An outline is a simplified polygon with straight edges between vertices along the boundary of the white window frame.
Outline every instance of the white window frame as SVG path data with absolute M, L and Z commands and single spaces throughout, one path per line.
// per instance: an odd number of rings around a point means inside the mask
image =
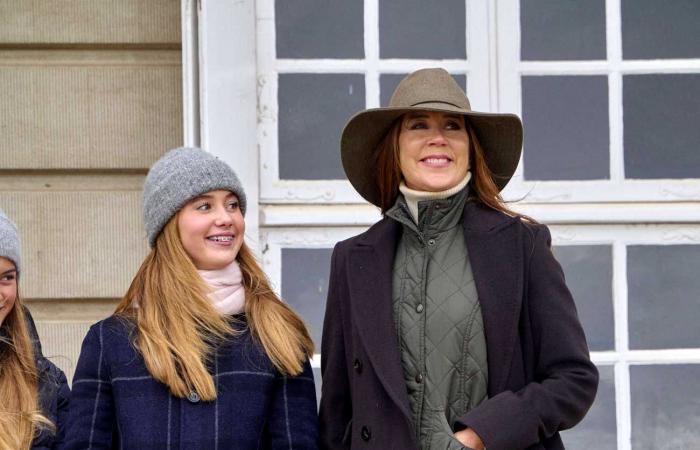
M 645 350 L 630 350 L 629 342 L 627 263 L 627 247 L 631 245 L 700 245 L 700 224 L 619 225 L 599 224 L 593 225 L 552 226 L 553 245 L 561 246 L 603 244 L 612 246 L 613 254 L 613 301 L 615 346 L 613 351 L 591 352 L 591 358 L 597 365 L 614 367 L 615 381 L 617 436 L 617 449 L 622 450 L 631 450 L 632 422 L 631 388 L 629 366 L 638 365 L 700 364 L 700 348 Z
M 621 0 L 607 0 L 605 5 L 607 60 L 581 61 L 520 61 L 520 0 L 499 0 L 498 17 L 499 109 L 503 111 L 514 111 L 521 116 L 521 76 L 526 75 L 605 75 L 608 79 L 610 180 L 564 181 L 524 181 L 522 158 L 515 175 L 504 191 L 506 199 L 524 199 L 529 203 L 564 203 L 653 202 L 700 201 L 700 173 L 697 179 L 625 179 L 624 171 L 622 80 L 626 74 L 700 73 L 700 59 L 622 60 Z
M 491 3 L 480 0 L 468 0 L 466 4 L 467 60 L 379 59 L 379 39 L 378 0 L 364 0 L 364 41 L 365 59 L 276 59 L 275 15 L 274 0 L 258 0 L 256 4 L 257 12 L 257 51 L 259 102 L 258 117 L 259 122 L 258 137 L 260 152 L 260 203 L 366 203 L 346 180 L 280 180 L 279 175 L 278 106 L 278 75 L 288 73 L 334 73 L 363 74 L 365 79 L 366 108 L 378 107 L 380 103 L 379 75 L 386 73 L 406 73 L 425 67 L 441 66 L 456 74 L 466 74 L 470 97 L 474 109 L 491 110 L 492 103 L 491 86 L 490 45 L 492 32 L 489 18 Z M 340 152 L 339 146 L 328 151 Z
M 268 275 L 274 291 L 281 296 L 282 261 L 282 249 L 288 248 L 301 249 L 332 249 L 336 242 L 364 232 L 366 228 L 360 227 L 308 228 L 286 227 L 278 228 L 264 228 L 261 234 L 262 262 L 264 271 Z M 319 369 L 321 360 L 320 355 L 320 348 L 317 347 L 311 362 L 312 368 Z M 320 306 L 325 308 L 325 304 Z

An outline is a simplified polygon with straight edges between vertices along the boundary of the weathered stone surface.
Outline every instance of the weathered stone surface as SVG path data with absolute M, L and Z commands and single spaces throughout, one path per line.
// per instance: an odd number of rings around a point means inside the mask
M 0 205 L 18 225 L 22 241 L 23 269 L 20 288 L 23 298 L 33 299 L 118 298 L 125 292 L 148 250 L 141 218 L 141 191 L 106 191 L 43 192 L 39 191 L 11 192 L 0 192 Z
M 19 226 L 22 239 L 24 268 L 20 281 L 20 294 L 36 320 L 45 355 L 63 369 L 71 382 L 83 338 L 91 324 L 111 314 L 130 283 L 148 249 L 141 217 L 141 198 L 144 175 L 153 162 L 169 149 L 181 145 L 183 138 L 182 114 L 181 7 L 180 0 L 0 0 L 0 84 L 2 91 L 0 109 L 0 206 Z
M 33 316 L 41 339 L 44 355 L 65 371 L 69 384 L 73 376 L 83 339 L 90 325 L 112 314 L 117 303 L 116 299 L 103 300 L 91 299 L 82 299 L 78 300 L 66 300 L 62 301 L 54 300 L 25 301 Z
M 0 43 L 45 44 L 82 44 L 105 43 L 126 43 L 130 44 L 163 43 L 179 44 L 181 39 L 180 4 L 179 0 L 50 0 L 0 0 Z
M 182 141 L 182 100 L 180 51 L 57 51 L 0 51 L 0 84 L 3 88 L 3 100 L 0 106 L 0 127 L 3 137 L 0 147 L 0 169 L 146 169 L 168 149 L 178 146 Z

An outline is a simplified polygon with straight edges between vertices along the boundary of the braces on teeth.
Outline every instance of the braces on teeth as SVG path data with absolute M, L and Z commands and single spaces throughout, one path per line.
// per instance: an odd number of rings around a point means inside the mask
M 209 238 L 210 240 L 219 241 L 232 241 L 234 237 L 230 236 L 213 236 Z

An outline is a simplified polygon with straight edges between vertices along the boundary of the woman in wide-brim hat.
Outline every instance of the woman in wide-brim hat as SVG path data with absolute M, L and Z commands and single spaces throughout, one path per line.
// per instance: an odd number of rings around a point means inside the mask
M 508 210 L 500 194 L 517 168 L 522 146 L 522 124 L 516 115 L 473 112 L 466 96 L 452 77 L 442 69 L 423 69 L 406 76 L 396 88 L 389 107 L 365 110 L 352 117 L 344 129 L 341 142 L 342 162 L 349 180 L 364 198 L 381 209 L 384 218 L 362 234 L 337 244 L 333 254 L 322 344 L 322 396 L 320 408 L 321 444 L 323 448 L 519 450 L 528 448 L 563 449 L 559 431 L 578 424 L 593 402 L 599 375 L 590 360 L 586 340 L 561 269 L 552 254 L 548 227 Z

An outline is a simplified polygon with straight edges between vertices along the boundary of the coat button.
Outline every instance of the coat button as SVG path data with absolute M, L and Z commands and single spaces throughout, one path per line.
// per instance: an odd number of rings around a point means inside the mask
M 416 305 L 416 309 L 415 307 L 416 312 L 420 313 L 423 312 L 424 308 L 423 304 L 422 303 L 418 303 L 420 304 Z
M 362 363 L 359 359 L 355 359 L 353 363 L 353 366 L 356 372 L 359 374 L 362 372 L 363 367 Z
M 371 438 L 371 433 L 370 429 L 366 426 L 363 426 L 361 430 L 361 436 L 362 440 L 367 441 L 369 441 Z
M 189 394 L 188 393 L 187 400 L 192 403 L 197 403 L 200 401 L 200 397 L 196 391 L 192 390 Z
M 423 382 L 423 374 L 421 373 L 417 373 L 415 377 L 415 381 L 420 384 L 421 383 Z

